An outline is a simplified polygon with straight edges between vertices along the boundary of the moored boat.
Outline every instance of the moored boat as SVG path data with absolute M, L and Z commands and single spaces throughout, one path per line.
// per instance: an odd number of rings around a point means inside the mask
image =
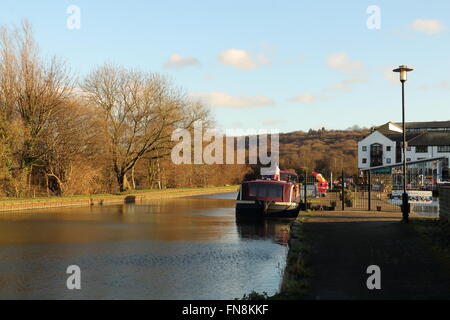
M 270 179 L 262 179 L 242 182 L 236 204 L 236 214 L 239 218 L 254 217 L 296 217 L 299 212 L 299 206 L 300 200 L 298 183 L 291 177 L 290 181 L 285 181 Z

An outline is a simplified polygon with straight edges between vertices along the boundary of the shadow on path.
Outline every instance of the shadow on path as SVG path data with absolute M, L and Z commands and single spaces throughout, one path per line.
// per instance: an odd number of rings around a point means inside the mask
M 318 299 L 450 299 L 450 271 L 448 267 L 434 256 L 429 246 L 410 226 L 402 224 L 398 220 L 392 221 L 388 218 L 383 221 L 369 221 L 378 217 L 357 216 L 344 216 L 337 213 L 335 217 L 315 217 L 305 222 L 303 228 L 311 248 L 311 263 L 313 274 L 311 281 L 313 298 Z M 381 290 L 369 290 L 365 284 L 369 276 L 366 272 L 369 265 L 378 265 L 381 270 Z

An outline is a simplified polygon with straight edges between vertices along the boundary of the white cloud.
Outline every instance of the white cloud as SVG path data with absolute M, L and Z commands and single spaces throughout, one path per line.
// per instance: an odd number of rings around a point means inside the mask
M 397 84 L 399 81 L 399 77 L 398 73 L 394 73 L 393 70 L 393 68 L 387 67 L 385 67 L 384 70 L 384 78 L 389 81 L 389 82 L 393 84 Z
M 357 83 L 366 83 L 367 81 L 367 79 L 363 77 L 359 76 L 353 76 L 349 78 L 334 84 L 329 87 L 331 89 L 333 89 L 343 91 L 350 91 L 352 90 L 352 86 L 350 85 Z
M 265 96 L 260 95 L 256 96 L 234 96 L 227 94 L 223 92 L 209 92 L 205 93 L 192 93 L 191 97 L 202 100 L 206 104 L 212 106 L 224 107 L 235 108 L 248 108 L 262 106 L 273 105 L 274 101 L 270 98 Z
M 336 83 L 330 86 L 331 89 L 333 89 L 341 91 L 351 91 L 352 89 L 352 87 L 348 84 L 344 82 L 338 82 L 340 83 Z
M 257 62 L 261 65 L 267 65 L 271 64 L 271 61 L 268 54 L 266 53 L 259 53 L 257 56 Z
M 257 63 L 255 62 L 247 51 L 238 49 L 229 49 L 221 52 L 218 57 L 219 60 L 222 64 L 234 67 L 239 69 L 248 70 L 254 69 L 257 67 Z
M 184 57 L 178 54 L 172 54 L 169 58 L 169 60 L 165 63 L 164 67 L 168 69 L 180 69 L 185 67 L 198 65 L 200 64 L 199 60 L 193 57 Z
M 315 102 L 320 98 L 317 96 L 309 93 L 305 93 L 305 94 L 294 97 L 290 99 L 290 101 L 295 102 L 307 104 L 310 104 Z
M 450 82 L 446 80 L 436 82 L 427 84 L 424 83 L 416 87 L 420 90 L 440 89 L 446 90 L 450 90 Z
M 445 30 L 445 26 L 440 20 L 432 19 L 416 19 L 411 26 L 412 29 L 418 32 L 424 33 L 430 35 L 436 34 L 441 32 Z
M 437 88 L 444 89 L 450 89 L 450 82 L 443 80 L 445 81 L 441 81 L 435 84 L 436 89 Z
M 271 56 L 272 56 L 275 50 L 273 47 L 264 44 L 262 52 L 253 55 L 249 52 L 245 50 L 239 49 L 228 49 L 223 51 L 218 54 L 218 61 L 223 64 L 229 66 L 239 69 L 244 70 L 250 70 L 255 69 L 261 66 L 270 65 L 272 62 Z
M 358 60 L 352 60 L 349 58 L 347 53 L 343 52 L 340 52 L 329 55 L 326 60 L 327 65 L 331 68 L 345 73 L 348 74 L 353 74 L 357 73 L 364 68 L 364 66 L 362 62 Z
M 429 90 L 430 86 L 429 88 L 429 85 L 425 84 L 423 84 L 417 87 L 419 88 L 417 89 L 422 90 Z
M 348 91 L 352 90 L 352 84 L 359 83 L 363 83 L 367 82 L 366 76 L 362 76 L 362 72 L 364 68 L 364 64 L 358 60 L 351 60 L 346 52 L 338 52 L 329 55 L 326 59 L 326 63 L 329 68 L 339 71 L 350 76 L 349 78 L 341 81 L 330 86 L 329 88 L 342 91 Z
M 420 90 L 428 90 L 437 89 L 450 90 L 450 82 L 446 80 L 436 82 L 427 84 L 425 83 L 421 84 L 416 87 Z

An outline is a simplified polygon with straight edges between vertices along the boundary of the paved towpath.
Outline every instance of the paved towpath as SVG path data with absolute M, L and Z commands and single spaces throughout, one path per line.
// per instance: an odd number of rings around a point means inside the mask
M 409 226 L 400 223 L 401 213 L 338 211 L 324 211 L 311 214 L 304 224 L 304 231 L 311 246 L 311 268 L 313 273 L 311 281 L 313 299 L 450 299 L 450 271 L 448 266 L 433 254 L 428 243 Z M 367 279 L 370 275 L 365 272 L 369 265 L 378 265 L 381 270 L 381 290 L 368 290 L 366 283 Z

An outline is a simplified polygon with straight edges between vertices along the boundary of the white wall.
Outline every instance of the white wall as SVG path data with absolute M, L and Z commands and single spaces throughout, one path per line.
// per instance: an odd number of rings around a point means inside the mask
M 396 148 L 396 143 L 377 131 L 376 131 L 371 134 L 359 142 L 358 143 L 358 167 L 361 169 L 370 168 L 370 146 L 375 143 L 380 143 L 383 147 L 383 165 L 388 165 L 386 158 L 392 159 L 390 164 L 395 164 Z M 367 151 L 362 151 L 363 146 L 367 147 Z M 391 151 L 387 151 L 387 146 L 391 146 Z M 364 165 L 362 160 L 367 158 L 367 161 Z
M 406 153 L 407 155 L 407 159 L 410 159 L 410 161 L 414 161 L 428 158 L 445 157 L 450 158 L 450 153 L 444 153 L 438 152 L 438 147 L 436 146 L 429 146 L 428 149 L 428 153 L 416 153 L 416 147 L 412 146 L 411 151 L 407 151 Z
M 370 145 L 377 143 L 381 144 L 383 147 L 383 165 L 395 164 L 396 158 L 396 143 L 377 131 L 375 131 L 364 139 L 358 142 L 358 167 L 361 169 L 370 168 Z M 428 146 L 428 153 L 416 153 L 416 147 L 412 146 L 410 151 L 406 151 L 406 156 L 409 161 L 416 161 L 425 158 L 448 157 L 446 158 L 450 159 L 450 153 L 438 153 L 438 146 Z M 364 165 L 362 162 L 363 157 L 367 159 L 367 161 Z M 363 146 L 367 146 L 367 151 L 362 151 Z M 387 151 L 387 146 L 391 146 L 391 151 Z M 391 158 L 391 163 L 387 163 L 387 158 Z

